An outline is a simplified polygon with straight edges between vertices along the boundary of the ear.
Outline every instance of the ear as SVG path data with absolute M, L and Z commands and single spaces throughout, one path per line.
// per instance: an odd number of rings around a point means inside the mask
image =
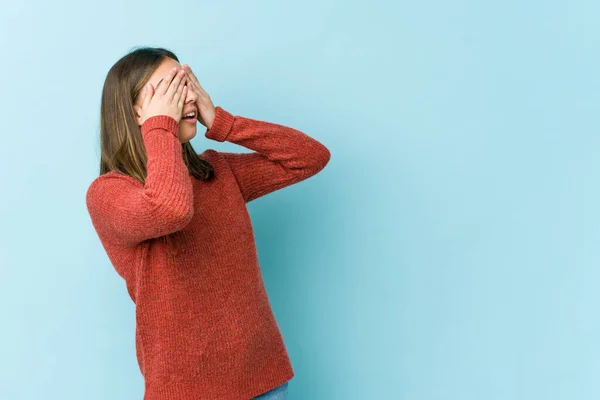
M 141 106 L 137 105 L 134 105 L 133 108 L 134 108 L 134 112 L 137 124 L 141 127 L 142 123 L 141 110 Z

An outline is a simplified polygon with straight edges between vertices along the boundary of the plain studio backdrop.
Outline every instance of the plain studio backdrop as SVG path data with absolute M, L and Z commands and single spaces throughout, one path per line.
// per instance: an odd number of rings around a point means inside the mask
M 329 165 L 316 176 L 248 204 L 256 234 L 258 255 L 270 299 L 297 374 L 290 384 L 290 400 L 406 399 L 411 400 L 564 400 L 600 398 L 600 286 L 599 25 L 600 3 L 591 0 L 535 1 L 180 1 L 173 3 L 149 1 L 50 1 L 4 2 L 0 11 L 2 63 L 0 69 L 2 136 L 0 160 L 0 271 L 0 398 L 8 400 L 141 399 L 144 384 L 134 356 L 134 308 L 122 280 L 113 269 L 93 229 L 85 207 L 85 190 L 98 173 L 100 94 L 109 66 L 136 45 L 168 47 L 193 69 L 214 102 L 236 115 L 294 126 L 328 146 L 332 155 Z M 236 145 L 206 140 L 201 124 L 192 143 L 197 150 L 248 151 Z

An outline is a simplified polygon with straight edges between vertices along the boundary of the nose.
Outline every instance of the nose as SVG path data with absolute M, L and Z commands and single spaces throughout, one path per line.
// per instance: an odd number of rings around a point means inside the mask
M 185 103 L 186 104 L 197 102 L 196 101 L 198 97 L 198 96 L 192 89 L 191 91 L 189 85 L 188 88 L 188 92 L 186 96 Z

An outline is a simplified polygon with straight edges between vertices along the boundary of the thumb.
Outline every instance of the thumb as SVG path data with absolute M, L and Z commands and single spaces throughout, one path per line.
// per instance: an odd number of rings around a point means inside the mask
M 153 95 L 153 89 L 151 84 L 149 83 L 147 83 L 144 88 L 144 99 L 143 103 L 146 107 L 149 103 Z

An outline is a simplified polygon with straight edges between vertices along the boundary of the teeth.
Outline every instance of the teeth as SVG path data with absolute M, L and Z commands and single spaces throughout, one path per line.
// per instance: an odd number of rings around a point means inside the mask
M 185 115 L 183 116 L 186 117 L 191 117 L 195 116 L 195 112 L 191 112 Z

